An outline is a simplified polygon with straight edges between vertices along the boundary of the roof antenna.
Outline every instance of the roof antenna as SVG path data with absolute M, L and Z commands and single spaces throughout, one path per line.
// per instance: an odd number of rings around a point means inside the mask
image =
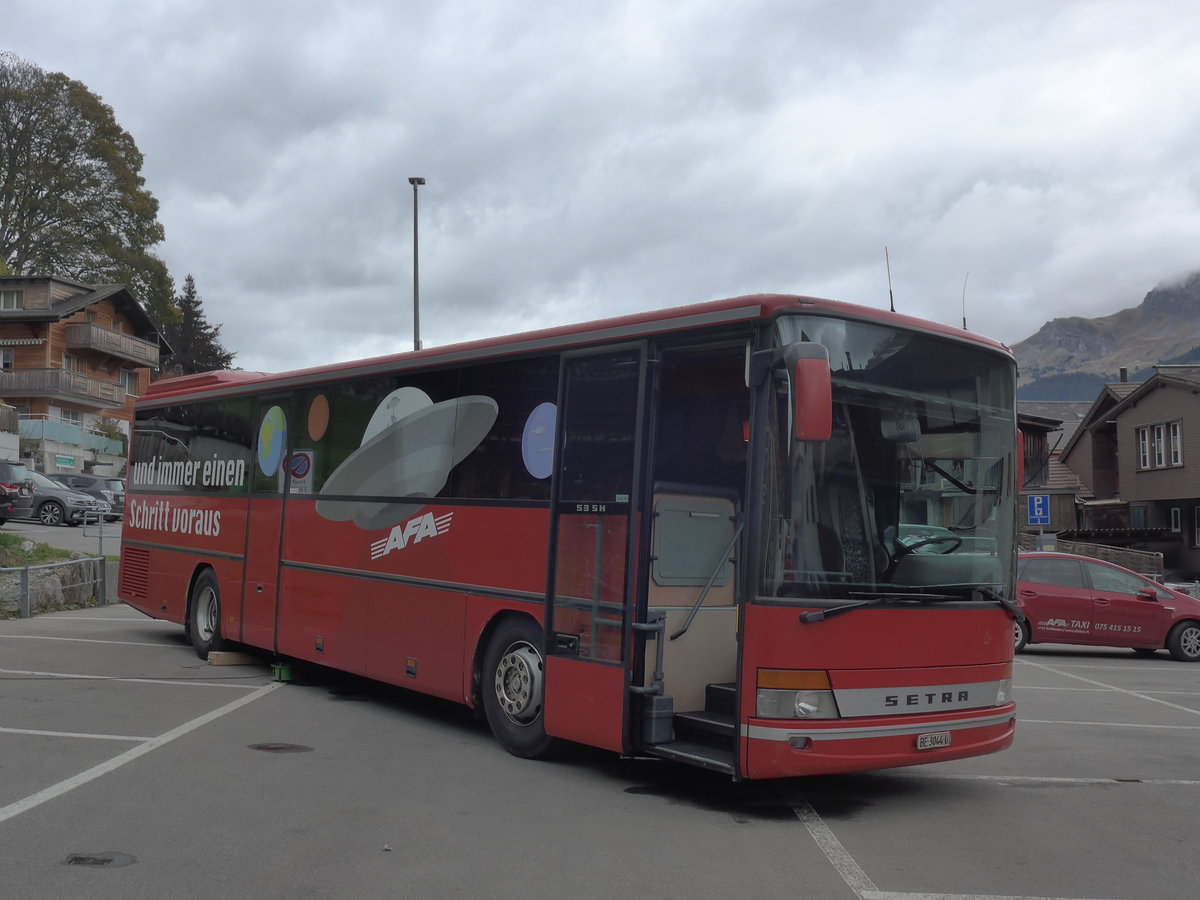
M 965 310 L 965 300 L 967 281 L 969 278 L 969 270 L 964 278 L 964 281 L 962 295 L 962 326 L 964 330 L 967 330 L 967 322 Z
M 890 269 L 890 259 L 887 246 L 885 244 L 885 261 L 887 269 L 887 274 L 889 290 L 889 303 L 891 312 L 895 312 L 894 299 L 892 291 L 892 285 Z

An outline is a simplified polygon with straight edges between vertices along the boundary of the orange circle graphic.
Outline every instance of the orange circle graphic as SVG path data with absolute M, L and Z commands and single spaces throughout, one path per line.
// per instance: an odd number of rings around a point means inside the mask
M 307 424 L 309 435 L 313 441 L 320 440 L 326 432 L 329 423 L 330 413 L 328 400 L 326 396 L 322 394 L 315 397 L 310 405 Z

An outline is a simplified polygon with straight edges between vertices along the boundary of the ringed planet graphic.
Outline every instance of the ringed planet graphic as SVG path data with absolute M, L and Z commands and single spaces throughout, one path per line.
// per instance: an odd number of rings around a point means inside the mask
M 265 414 L 260 425 L 257 457 L 260 470 L 267 476 L 272 476 L 277 473 L 282 462 L 287 442 L 287 428 L 285 414 L 280 406 L 272 406 Z
M 365 429 L 360 447 L 349 455 L 325 481 L 316 505 L 317 514 L 330 521 L 352 521 L 364 531 L 393 527 L 419 510 L 445 487 L 452 469 L 477 448 L 495 424 L 499 407 L 493 398 L 480 395 L 463 396 L 435 403 L 420 389 L 405 387 L 392 392 L 379 403 Z

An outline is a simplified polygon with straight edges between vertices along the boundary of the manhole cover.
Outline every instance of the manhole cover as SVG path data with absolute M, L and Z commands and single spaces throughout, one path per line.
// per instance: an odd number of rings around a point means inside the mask
M 288 743 L 271 742 L 267 743 L 260 743 L 248 745 L 249 749 L 273 753 L 296 753 L 311 752 L 314 748 L 303 745 Z
M 129 854 L 118 852 L 104 852 L 89 854 L 71 854 L 61 864 L 89 867 L 103 867 L 112 868 L 126 866 L 136 862 L 136 858 Z

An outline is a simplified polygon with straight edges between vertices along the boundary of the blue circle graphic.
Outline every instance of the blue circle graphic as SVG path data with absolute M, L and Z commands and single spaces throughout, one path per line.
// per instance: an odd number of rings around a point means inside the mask
M 265 414 L 260 425 L 258 445 L 258 465 L 265 476 L 273 476 L 278 471 L 284 456 L 287 440 L 287 427 L 285 414 L 280 406 L 272 406 Z
M 549 478 L 553 470 L 554 458 L 554 446 L 557 411 L 555 403 L 546 402 L 537 406 L 530 414 L 525 424 L 522 439 L 522 459 L 527 470 L 534 478 L 541 479 Z

